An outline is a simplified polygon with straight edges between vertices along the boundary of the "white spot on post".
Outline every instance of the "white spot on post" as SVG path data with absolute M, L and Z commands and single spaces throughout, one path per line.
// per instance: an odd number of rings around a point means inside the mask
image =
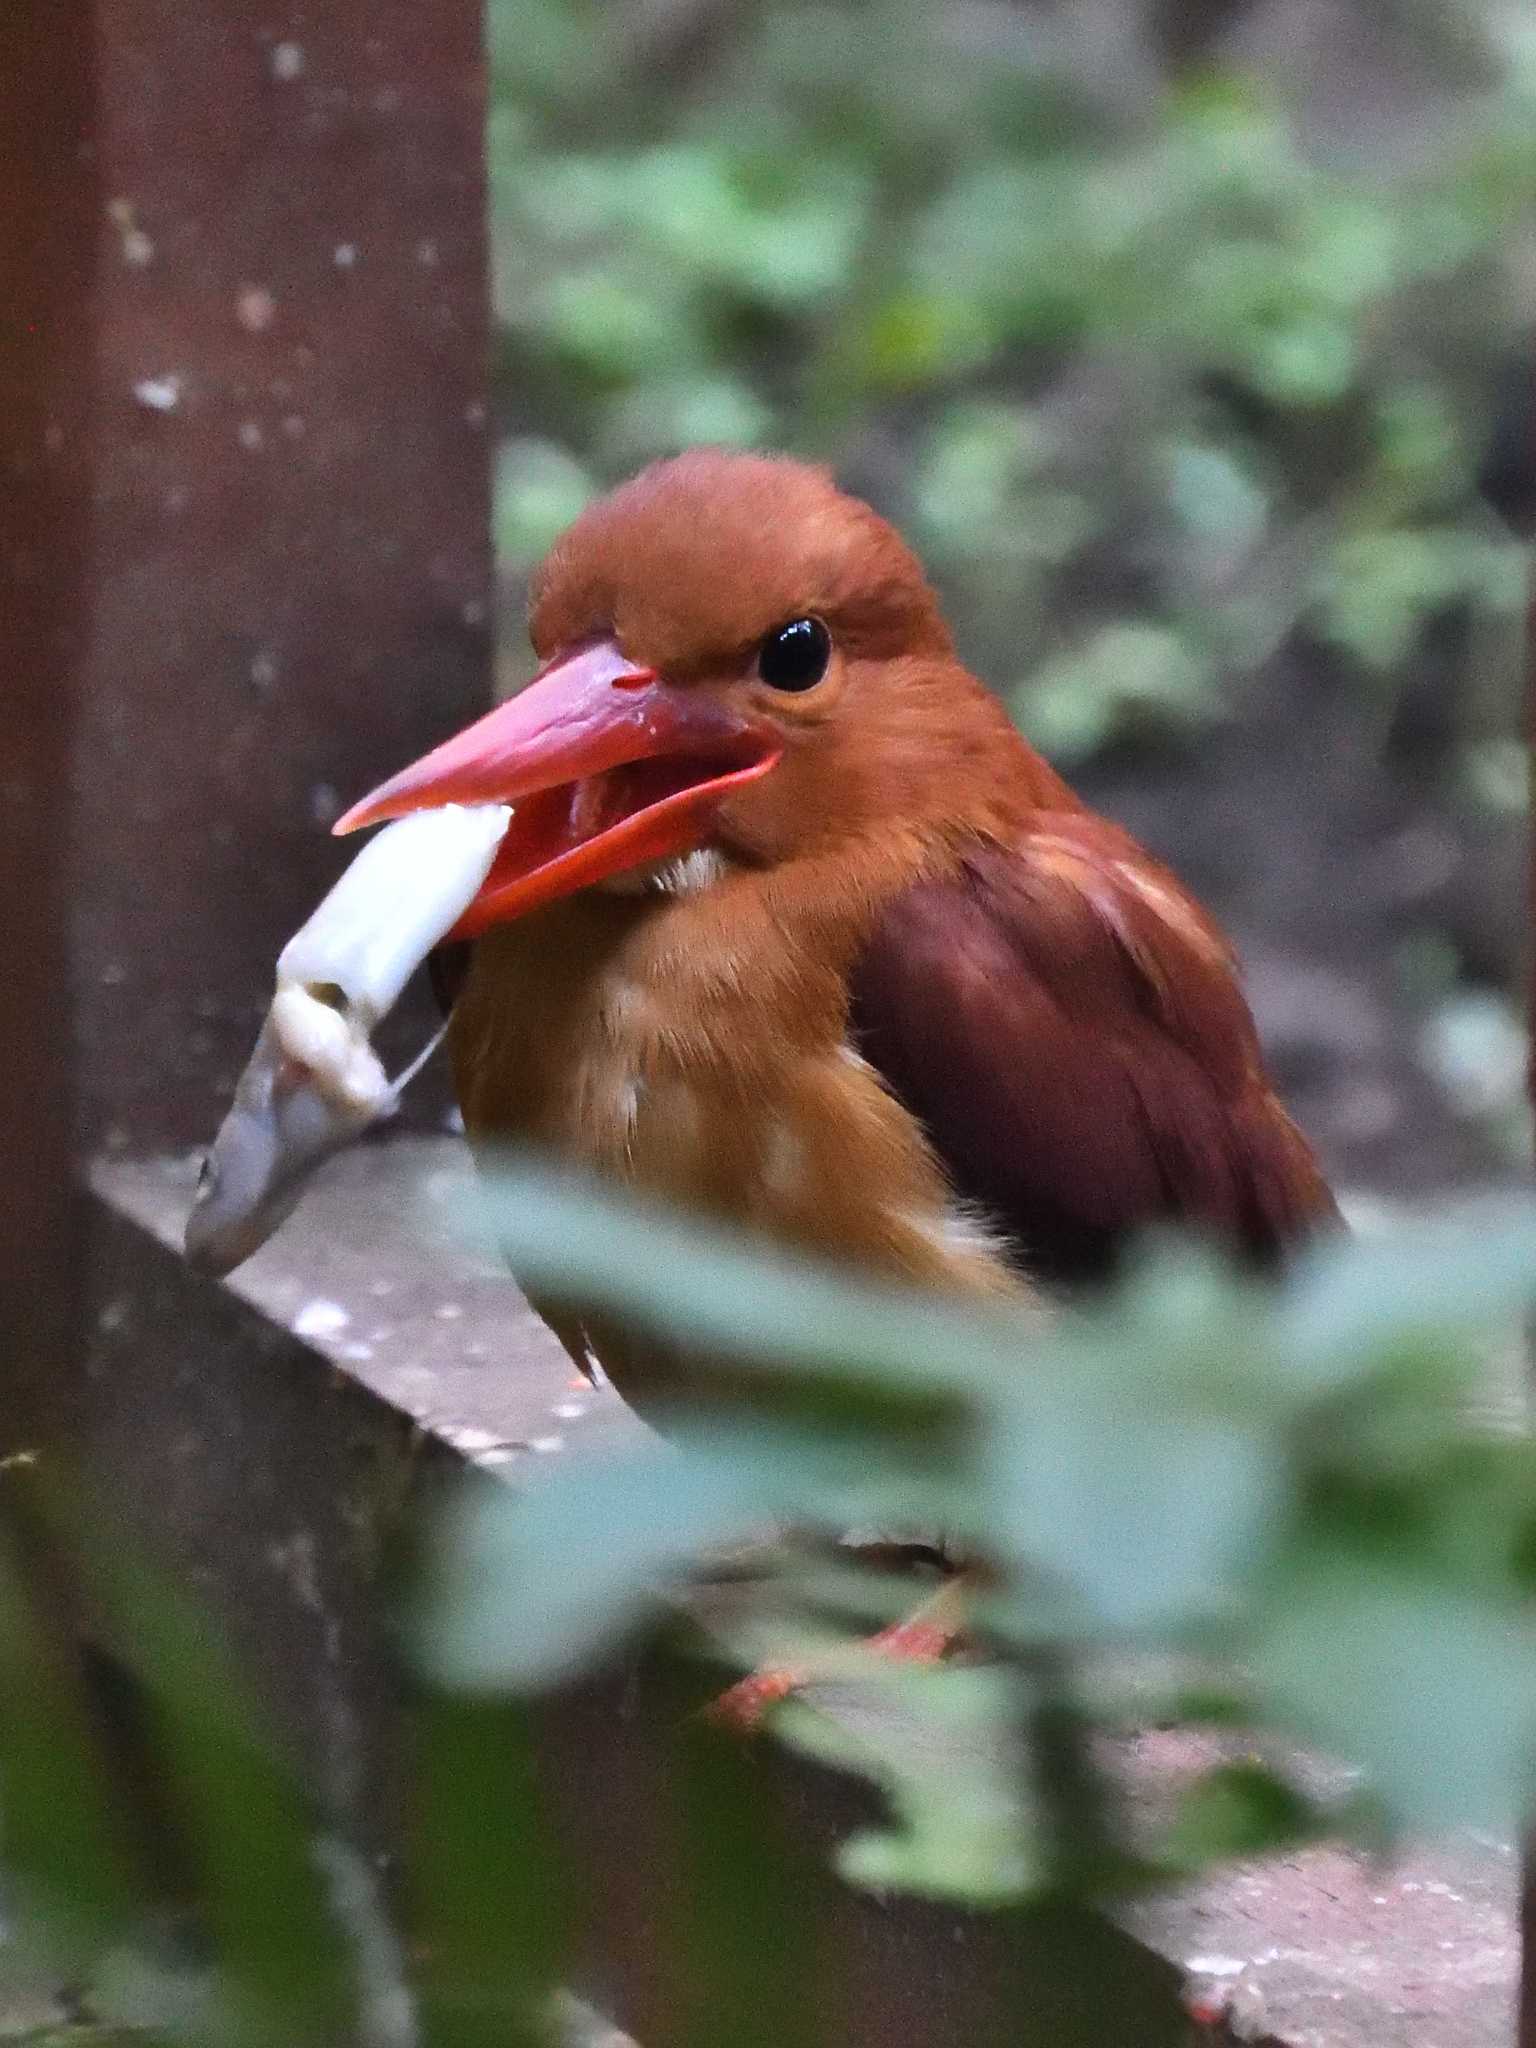
M 505 1440 L 492 1432 L 479 1428 L 468 1427 L 448 1432 L 450 1440 L 458 1449 L 469 1455 L 477 1455 L 500 1448 Z
M 125 263 L 131 268 L 146 268 L 155 256 L 155 246 L 150 236 L 138 226 L 135 207 L 128 199 L 120 198 L 109 202 L 107 210 L 110 217 L 119 230 L 121 255 Z
M 181 402 L 183 390 L 181 378 L 173 373 L 140 379 L 133 387 L 133 394 L 138 403 L 147 410 L 168 414 L 177 410 Z
M 351 1324 L 350 1313 L 338 1303 L 324 1298 L 315 1298 L 306 1304 L 295 1317 L 291 1326 L 294 1334 L 305 1339 L 322 1340 L 336 1337 Z
M 276 300 L 269 290 L 261 286 L 250 285 L 241 289 L 236 299 L 236 312 L 240 325 L 252 333 L 262 333 L 270 328 L 276 316 Z
M 287 83 L 295 81 L 304 74 L 307 64 L 306 55 L 301 45 L 296 42 L 286 40 L 276 44 L 270 53 L 269 66 L 271 77 L 280 82 Z

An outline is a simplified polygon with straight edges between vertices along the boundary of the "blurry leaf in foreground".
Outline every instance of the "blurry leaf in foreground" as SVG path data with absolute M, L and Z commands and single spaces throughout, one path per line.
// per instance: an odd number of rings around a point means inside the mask
M 840 1982 L 820 1940 L 825 1874 L 786 1828 L 757 1755 L 739 1738 L 677 1711 L 680 1697 L 668 1712 L 674 1726 L 666 1760 L 667 1810 L 661 1818 L 668 1880 L 660 1887 L 658 1940 L 676 2014 L 666 2036 L 673 2048 L 829 2048 L 839 2033 L 827 2010 Z
M 894 1284 L 868 1281 L 751 1240 L 741 1233 L 685 1219 L 661 1204 L 615 1195 L 606 1187 L 508 1152 L 487 1168 L 478 1206 L 521 1284 L 560 1299 L 573 1299 L 743 1364 L 820 1369 L 935 1395 L 949 1388 L 978 1397 L 992 1378 L 1011 1376 L 1032 1344 L 1044 1339 L 1043 1321 L 1025 1313 L 989 1312 Z
M 1474 1827 L 1500 1832 L 1515 1829 L 1529 1813 L 1536 1753 L 1536 1635 L 1525 1615 L 1383 1566 L 1367 1572 L 1338 1562 L 1297 1574 L 1275 1591 L 1273 1611 L 1251 1658 L 1252 1673 L 1273 1708 L 1298 1734 L 1366 1771 L 1371 1788 L 1401 1824 L 1429 1832 Z
M 426 1952 L 419 1973 L 422 2048 L 526 2048 L 550 2038 L 541 2016 L 563 1977 L 577 1923 L 569 1875 L 558 1853 L 540 1792 L 536 1736 L 527 1707 L 515 1702 L 437 1698 L 418 1714 L 414 1814 L 406 1855 L 414 1937 Z
M 1281 1302 L 1278 1330 L 1279 1351 L 1290 1384 L 1322 1391 L 1358 1378 L 1390 1357 L 1394 1347 L 1498 1327 L 1519 1317 L 1536 1297 L 1536 1201 L 1511 1195 L 1461 1204 L 1428 1222 L 1416 1223 L 1377 1238 L 1329 1241 L 1306 1260 Z
M 31 1591 L 6 1531 L 0 1526 L 0 1856 L 26 1931 L 42 1927 L 55 1960 L 66 1969 L 81 1965 L 133 1926 L 141 1903 L 103 1790 L 102 1760 L 89 1741 L 81 1700 L 70 1692 L 54 1659 L 58 1647 L 40 1628 Z
M 975 1905 L 997 1904 L 1024 1896 L 1044 1875 L 1033 1840 L 1033 1817 L 1026 1805 L 1026 1782 L 1010 1735 L 1014 1679 L 999 1669 L 960 1668 L 894 1671 L 856 1718 L 836 1705 L 823 1712 L 812 1695 L 791 1699 L 774 1712 L 774 1733 L 791 1747 L 820 1763 L 865 1777 L 878 1786 L 892 1810 L 889 1824 L 857 1832 L 839 1848 L 836 1867 L 850 1882 Z
M 1256 1857 L 1305 1842 L 1325 1831 L 1325 1816 L 1306 1795 L 1276 1772 L 1259 1762 L 1236 1762 L 1208 1771 L 1184 1792 L 1161 1849 L 1176 1867 L 1194 1869 L 1231 1857 Z
M 434 1599 L 424 1622 L 422 1652 L 439 1681 L 460 1688 L 532 1687 L 558 1680 L 590 1661 L 634 1623 L 670 1581 L 678 1578 L 711 1549 L 762 1534 L 780 1519 L 809 1511 L 829 1474 L 804 1445 L 759 1442 L 754 1435 L 711 1449 L 697 1444 L 684 1453 L 664 1446 L 594 1465 L 552 1472 L 520 1494 L 489 1484 L 466 1490 L 445 1532 Z
M 1281 1501 L 1282 1472 L 1263 1434 L 1215 1419 L 1158 1412 L 1132 1399 L 1103 1399 L 1103 1388 L 1057 1389 L 1053 1401 L 1022 1404 L 1013 1428 L 994 1432 L 986 1447 L 994 1543 L 1021 1572 L 1044 1574 L 1059 1628 L 1067 1635 L 1088 1637 L 1183 1624 L 1232 1601 Z
M 248 2039 L 281 2041 L 288 2048 L 352 2037 L 356 2013 L 355 1961 L 332 1910 L 331 1896 L 315 1855 L 313 1816 L 199 1615 L 123 1546 L 120 1534 L 95 1527 L 87 1510 L 58 1512 L 54 1526 L 73 1542 L 93 1594 L 110 1626 L 112 1649 L 143 1690 L 172 1805 L 184 1824 L 232 2022 Z

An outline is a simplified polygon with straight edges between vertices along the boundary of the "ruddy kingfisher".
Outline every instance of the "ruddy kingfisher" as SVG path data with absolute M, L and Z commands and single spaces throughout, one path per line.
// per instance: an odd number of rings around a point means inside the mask
M 584 511 L 532 582 L 529 633 L 543 666 L 527 688 L 348 810 L 338 833 L 450 803 L 511 805 L 511 824 L 455 936 L 474 941 L 449 1027 L 454 1073 L 470 1141 L 532 1144 L 640 1190 L 829 1258 L 921 1285 L 992 1296 L 1103 1278 L 1133 1233 L 1155 1223 L 1191 1226 L 1260 1264 L 1336 1212 L 1311 1151 L 1273 1093 L 1227 939 L 1187 891 L 1123 831 L 1085 807 L 960 661 L 924 571 L 893 528 L 819 469 L 782 458 L 701 450 L 655 465 Z M 649 1389 L 646 1358 L 623 1344 L 600 1362 L 642 1407 Z M 555 1313 L 573 1349 L 587 1342 L 567 1311 Z
M 522 691 L 352 806 L 338 833 L 454 806 L 490 822 L 454 939 L 450 1055 L 471 1145 L 532 1145 L 630 1188 L 864 1272 L 972 1297 L 1029 1299 L 1102 1281 L 1138 1230 L 1182 1224 L 1262 1267 L 1337 1215 L 1319 1166 L 1271 1087 L 1228 940 L 1163 864 L 1079 800 L 960 660 L 924 570 L 892 526 L 816 467 L 768 456 L 702 449 L 656 464 L 587 508 L 535 574 L 528 616 L 540 670 Z M 691 1369 L 676 1355 L 565 1300 L 541 1307 L 577 1361 L 596 1360 L 640 1410 L 677 1392 Z

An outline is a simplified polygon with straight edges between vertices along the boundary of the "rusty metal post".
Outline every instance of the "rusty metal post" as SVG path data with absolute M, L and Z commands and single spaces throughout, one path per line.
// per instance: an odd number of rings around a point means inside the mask
M 8 196 L 0 248 L 0 637 L 4 677 L 0 695 L 0 1133 L 0 1455 L 21 1449 L 46 1428 L 69 1382 L 79 1285 L 68 984 L 68 769 L 81 649 L 81 575 L 90 509 L 87 472 L 70 455 L 88 440 L 93 359 L 95 167 L 90 148 L 94 90 L 89 11 L 83 0 L 59 0 L 51 6 L 8 8 L 0 18 L 0 187 Z
M 274 951 L 343 861 L 323 831 L 343 801 L 480 709 L 489 696 L 488 370 L 482 25 L 479 0 L 233 0 L 205 9 L 175 0 L 94 0 L 99 96 L 92 142 L 98 191 L 85 236 L 99 267 L 96 432 L 75 443 L 72 488 L 95 501 L 88 541 L 75 540 L 90 611 L 76 752 L 76 925 L 84 1122 L 91 1143 L 134 1149 L 179 1148 L 207 1138 L 253 1036 Z M 39 18 L 72 11 L 62 5 L 8 10 Z
M 1529 1038 L 1527 1085 L 1532 1106 L 1536 1109 L 1536 581 L 1533 577 L 1528 612 L 1526 655 L 1526 726 L 1533 804 L 1528 824 L 1527 939 L 1527 1027 Z M 1536 2048 L 1536 1837 L 1528 1836 L 1525 1851 L 1520 1913 L 1521 1970 L 1517 2022 L 1517 2048 Z M 1523 476 L 1527 493 L 1536 463 L 1536 407 L 1517 408 L 1527 446 L 1512 459 L 1513 472 Z M 1527 1326 L 1528 1368 L 1536 1364 L 1536 1331 Z M 1527 373 L 1536 379 L 1536 369 Z

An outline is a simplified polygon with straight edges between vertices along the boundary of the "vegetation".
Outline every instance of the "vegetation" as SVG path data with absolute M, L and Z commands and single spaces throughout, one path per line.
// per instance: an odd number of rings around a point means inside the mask
M 1405 1237 L 1329 1245 L 1275 1293 L 1224 1274 L 1188 1248 L 1161 1247 L 1102 1309 L 1049 1326 L 856 1285 L 510 1162 L 492 1197 L 492 1224 L 531 1282 L 583 1289 L 625 1316 L 734 1363 L 736 1397 L 675 1420 L 671 1443 L 554 1473 L 521 1495 L 479 1483 L 458 1501 L 416 1604 L 418 1786 L 402 1881 L 386 1904 L 364 1863 L 320 1837 L 200 1627 L 83 1515 L 13 1471 L 7 1486 L 30 1491 L 149 1702 L 155 1751 L 194 1854 L 192 1895 L 209 1957 L 191 1977 L 154 1961 L 144 1900 L 154 1891 L 107 1802 L 82 1707 L 47 1661 L 27 1572 L 9 1551 L 0 1588 L 0 1794 L 6 1863 L 26 1938 L 157 2041 L 502 2043 L 541 2040 L 583 1914 L 538 1760 L 538 1709 L 552 1689 L 648 1639 L 672 1672 L 673 1793 L 691 1817 L 667 1891 L 689 2001 L 721 2038 L 814 2043 L 820 2021 L 804 1990 L 801 1901 L 814 1872 L 770 1818 L 755 1754 L 691 1713 L 722 1680 L 719 1645 L 676 1606 L 699 1564 L 781 1522 L 805 1532 L 938 1526 L 989 1567 L 975 1617 L 986 1655 L 932 1670 L 898 1669 L 858 1645 L 910 1590 L 826 1548 L 788 1549 L 734 1600 L 726 1633 L 742 1659 L 808 1659 L 886 1699 L 851 1725 L 811 1697 L 776 1710 L 776 1730 L 811 1756 L 872 1780 L 886 1813 L 837 1852 L 846 1880 L 996 1913 L 1106 1901 L 1239 1855 L 1342 1832 L 1376 1845 L 1468 1824 L 1508 1831 L 1529 1808 L 1535 1687 L 1536 1445 L 1477 1418 L 1491 1357 L 1536 1293 L 1536 1211 L 1529 1203 L 1471 1210 Z M 1136 1717 L 1208 1722 L 1244 1733 L 1231 1761 L 1188 1788 L 1167 1825 L 1133 1831 L 1101 1735 Z M 1322 1799 L 1288 1771 L 1292 1739 L 1358 1766 L 1347 1791 Z M 1087 2025 L 1103 1987 L 1077 1989 Z
M 1523 604 L 1522 560 L 1475 489 L 1512 344 L 1535 320 L 1536 44 L 1515 0 L 1344 5 L 1323 20 L 1275 1 L 1072 8 L 966 0 L 764 7 L 747 0 L 688 0 L 619 10 L 588 0 L 492 4 L 495 106 L 492 139 L 505 447 L 497 523 L 508 567 L 525 569 L 597 486 L 688 442 L 766 443 L 833 460 L 898 518 L 941 574 L 970 650 L 1057 759 L 1079 760 L 1117 737 L 1173 733 L 1230 713 L 1244 677 L 1300 628 L 1343 651 L 1368 688 L 1391 682 L 1427 617 L 1458 603 L 1494 622 Z M 1510 706 L 1483 632 L 1476 650 L 1495 702 L 1470 707 L 1485 795 L 1510 800 Z

